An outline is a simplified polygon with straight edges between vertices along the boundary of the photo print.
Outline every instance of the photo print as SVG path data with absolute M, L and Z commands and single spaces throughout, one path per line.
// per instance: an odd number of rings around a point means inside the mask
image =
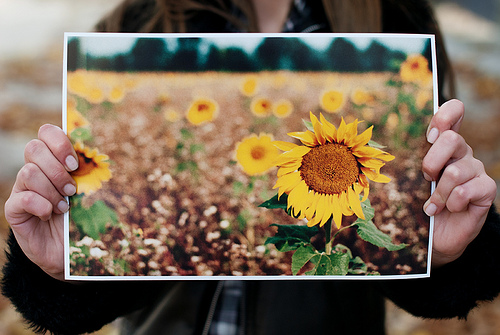
M 65 218 L 65 248 L 66 278 L 79 280 L 132 279 L 349 279 L 414 278 L 429 276 L 433 220 L 421 210 L 433 186 L 422 177 L 421 161 L 429 147 L 424 134 L 437 105 L 434 37 L 429 35 L 355 34 L 130 34 L 66 33 L 65 44 L 63 125 L 79 158 L 79 169 L 71 174 L 77 183 L 77 194 L 69 199 L 71 207 Z

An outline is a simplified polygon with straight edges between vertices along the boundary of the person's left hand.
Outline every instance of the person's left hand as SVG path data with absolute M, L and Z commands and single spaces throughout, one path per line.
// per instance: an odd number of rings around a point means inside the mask
M 479 233 L 484 223 L 489 210 L 496 196 L 496 183 L 486 173 L 482 162 L 474 158 L 472 149 L 458 133 L 464 116 L 464 105 L 459 100 L 450 100 L 441 106 L 430 122 L 427 134 L 427 139 L 432 145 L 423 160 L 422 169 L 425 178 L 430 181 L 437 181 L 436 189 L 424 205 L 424 211 L 435 220 L 433 244 L 432 267 L 438 267 L 455 260 L 460 257 L 468 245 Z

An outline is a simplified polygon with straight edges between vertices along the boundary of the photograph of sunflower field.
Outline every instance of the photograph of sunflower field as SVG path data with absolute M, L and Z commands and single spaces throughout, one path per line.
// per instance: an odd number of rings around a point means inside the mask
M 71 279 L 148 279 L 253 278 L 272 279 L 304 277 L 313 278 L 409 278 L 429 276 L 429 242 L 433 224 L 421 208 L 430 195 L 431 185 L 421 176 L 421 161 L 429 147 L 424 135 L 436 106 L 434 41 L 431 35 L 311 34 L 292 35 L 228 34 L 177 35 L 173 34 L 90 34 L 65 35 L 64 103 L 63 124 L 79 158 L 79 167 L 72 175 L 77 183 L 77 194 L 70 198 L 71 209 L 66 218 L 66 278 Z

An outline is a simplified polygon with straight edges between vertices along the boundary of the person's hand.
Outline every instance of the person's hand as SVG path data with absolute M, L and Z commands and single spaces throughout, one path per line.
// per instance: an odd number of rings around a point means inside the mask
M 427 133 L 427 139 L 432 145 L 423 160 L 422 166 L 424 177 L 430 181 L 438 181 L 434 192 L 424 205 L 424 211 L 435 219 L 433 244 L 432 267 L 438 267 L 457 259 L 464 251 L 468 245 L 479 233 L 485 221 L 487 215 L 496 195 L 496 183 L 486 174 L 483 164 L 473 157 L 473 151 L 458 132 L 464 116 L 464 106 L 459 100 L 450 100 L 441 106 L 431 121 Z
M 37 139 L 30 141 L 25 148 L 25 164 L 19 171 L 9 199 L 5 202 L 5 215 L 20 246 L 28 258 L 51 276 L 60 280 L 64 279 L 64 253 L 63 214 L 70 208 L 64 197 L 73 195 L 76 190 L 76 184 L 69 172 L 78 169 L 78 159 L 70 141 L 63 131 L 58 127 L 51 125 L 45 125 L 40 128 Z

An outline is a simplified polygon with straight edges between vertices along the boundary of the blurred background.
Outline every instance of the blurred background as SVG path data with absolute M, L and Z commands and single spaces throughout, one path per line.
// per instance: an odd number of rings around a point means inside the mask
M 38 128 L 45 123 L 61 124 L 63 42 L 63 32 L 89 31 L 97 20 L 117 4 L 120 0 L 0 0 L 0 204 L 0 248 L 3 249 L 8 227 L 4 217 L 3 204 L 8 197 L 17 172 L 23 163 L 23 152 L 25 144 L 37 135 Z M 462 132 L 468 143 L 474 148 L 475 156 L 484 162 L 487 171 L 499 184 L 500 180 L 500 133 L 497 127 L 500 122 L 500 0 L 433 0 L 433 4 L 445 38 L 445 42 L 455 70 L 459 98 L 465 103 L 467 109 Z M 388 302 L 387 326 L 389 335 L 462 334 L 500 334 L 500 298 L 491 303 L 483 304 L 472 313 L 467 320 L 422 320 L 411 316 Z M 0 296 L 0 334 L 32 334 L 6 299 Z M 98 334 L 117 334 L 115 327 L 111 324 Z M 5 256 L 0 252 L 0 265 L 4 263 Z M 500 200 L 497 196 L 496 204 L 500 206 Z

